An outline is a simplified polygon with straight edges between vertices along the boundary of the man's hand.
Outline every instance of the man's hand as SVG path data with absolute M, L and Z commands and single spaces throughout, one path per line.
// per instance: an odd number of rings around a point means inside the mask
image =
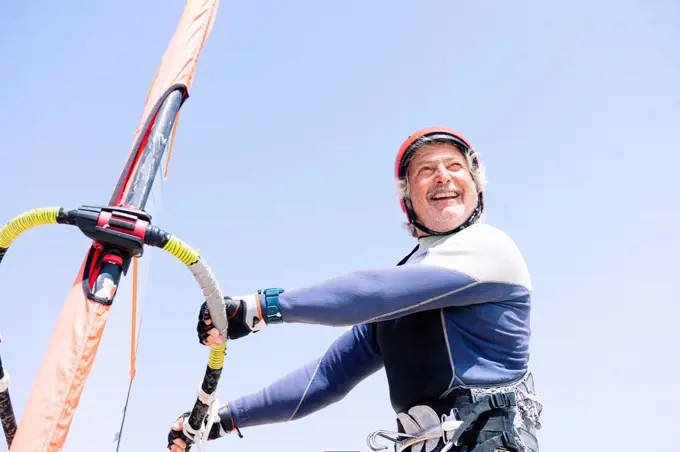
M 188 417 L 188 413 L 184 413 L 171 427 L 171 430 L 168 436 L 168 440 L 169 444 L 168 449 L 172 452 L 185 452 L 187 448 L 186 442 L 179 437 L 179 433 L 182 432 L 184 422 Z
M 208 438 L 209 441 L 225 436 L 235 431 L 242 437 L 239 430 L 235 428 L 228 405 L 225 405 L 220 408 L 216 417 L 212 419 L 213 423 Z M 168 435 L 168 449 L 172 452 L 187 452 L 190 448 L 180 436 L 185 422 L 188 422 L 190 412 L 186 412 L 181 416 L 172 424 L 171 429 Z
M 228 319 L 228 339 L 234 339 L 241 338 L 251 333 L 259 331 L 267 325 L 263 319 L 257 294 L 238 297 L 232 297 L 228 296 L 224 298 L 226 310 L 226 315 Z M 198 318 L 197 331 L 199 340 L 201 343 L 210 347 L 215 347 L 224 343 L 225 339 L 213 325 L 208 308 L 205 302 L 201 305 Z

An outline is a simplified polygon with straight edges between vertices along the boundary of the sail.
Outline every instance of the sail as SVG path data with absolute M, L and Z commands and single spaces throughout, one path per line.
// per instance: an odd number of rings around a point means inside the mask
M 31 393 L 26 404 L 10 451 L 17 452 L 57 451 L 63 448 L 86 382 L 94 361 L 114 298 L 122 270 L 129 263 L 112 253 L 108 254 L 93 242 L 83 261 L 64 304 L 49 343 Z M 189 0 L 148 92 L 141 119 L 135 132 L 133 144 L 108 204 L 144 210 L 150 196 L 161 161 L 169 155 L 180 109 L 187 97 L 193 81 L 199 56 L 212 29 L 218 6 L 218 0 Z

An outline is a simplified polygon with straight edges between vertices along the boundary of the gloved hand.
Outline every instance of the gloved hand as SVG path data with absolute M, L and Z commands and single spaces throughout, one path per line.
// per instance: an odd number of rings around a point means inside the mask
M 258 294 L 252 294 L 245 296 L 228 296 L 224 297 L 227 318 L 229 323 L 228 330 L 228 339 L 237 339 L 261 330 L 267 325 L 263 319 L 259 303 Z M 212 347 L 218 346 L 226 340 L 212 325 L 212 323 L 206 301 L 201 306 L 198 318 L 197 330 L 199 341 L 203 344 Z
M 235 426 L 228 405 L 225 405 L 220 408 L 216 417 L 212 420 L 213 424 L 208 436 L 208 440 L 214 440 L 235 432 L 242 438 L 241 432 Z M 168 437 L 168 449 L 172 452 L 183 452 L 191 450 L 182 438 L 182 433 L 185 421 L 187 422 L 191 412 L 186 412 L 181 415 L 171 427 Z

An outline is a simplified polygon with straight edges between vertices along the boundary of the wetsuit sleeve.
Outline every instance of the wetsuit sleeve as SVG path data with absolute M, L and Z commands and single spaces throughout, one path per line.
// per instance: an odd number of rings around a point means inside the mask
M 228 402 L 235 425 L 240 428 L 265 424 L 284 422 L 304 417 L 342 399 L 361 381 L 383 367 L 383 362 L 374 337 L 374 325 L 365 324 L 353 327 L 337 338 L 323 355 L 278 380 L 257 392 Z
M 479 228 L 472 228 L 445 239 L 441 243 L 429 248 L 425 256 L 416 263 L 382 269 L 359 271 L 312 286 L 284 292 L 279 298 L 282 320 L 286 323 L 307 323 L 337 326 L 344 326 L 392 319 L 421 311 L 453 306 L 462 306 L 481 303 L 508 300 L 530 288 L 530 279 L 523 259 L 513 241 L 499 229 L 484 226 Z

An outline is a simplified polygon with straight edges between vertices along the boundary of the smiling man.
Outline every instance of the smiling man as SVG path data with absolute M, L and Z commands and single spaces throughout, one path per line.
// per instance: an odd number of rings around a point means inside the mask
M 274 324 L 302 323 L 352 327 L 339 337 L 322 356 L 257 392 L 230 401 L 220 408 L 209 438 L 214 439 L 247 427 L 299 419 L 342 399 L 358 383 L 381 368 L 385 370 L 397 426 L 395 440 L 407 451 L 487 452 L 509 450 L 538 452 L 537 432 L 542 406 L 535 393 L 529 366 L 531 279 L 523 258 L 515 243 L 502 231 L 481 221 L 483 210 L 484 170 L 474 149 L 461 134 L 443 127 L 430 127 L 411 134 L 399 149 L 395 163 L 395 175 L 408 230 L 419 244 L 394 267 L 360 271 L 295 290 L 269 289 L 241 297 L 226 297 L 230 339 L 239 339 Z M 214 347 L 224 340 L 211 325 L 205 302 L 199 314 L 198 333 L 201 343 Z M 173 452 L 185 450 L 185 443 L 177 436 L 186 418 L 186 413 L 172 426 L 169 438 Z

